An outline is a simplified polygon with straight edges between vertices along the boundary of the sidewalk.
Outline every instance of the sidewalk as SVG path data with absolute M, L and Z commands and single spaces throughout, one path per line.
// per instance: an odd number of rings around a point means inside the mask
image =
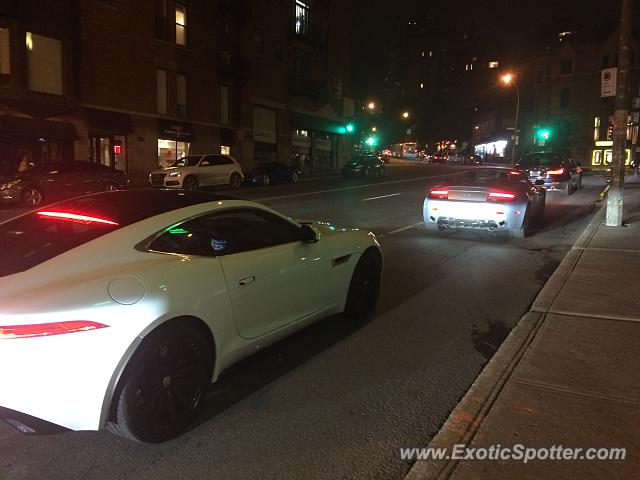
M 533 460 L 526 464 L 515 460 L 419 460 L 412 467 L 405 480 L 444 479 L 640 479 L 640 182 L 631 176 L 624 193 L 626 228 L 613 228 L 603 225 L 605 208 L 601 209 L 542 290 L 529 311 L 520 321 L 457 406 L 428 447 L 451 447 L 457 444 L 486 448 L 499 444 L 503 448 L 521 444 L 527 447 L 551 447 L 555 445 L 584 448 L 621 447 L 627 449 L 625 460 Z

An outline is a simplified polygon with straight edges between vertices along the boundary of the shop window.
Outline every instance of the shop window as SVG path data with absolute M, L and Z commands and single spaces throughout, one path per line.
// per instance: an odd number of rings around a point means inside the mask
M 156 69 L 156 84 L 157 106 L 157 112 L 160 114 L 167 114 L 167 71 L 160 69 Z
M 10 58 L 10 44 L 9 29 L 0 27 L 0 75 L 8 75 L 11 73 Z
M 186 116 L 187 112 L 187 81 L 186 76 L 179 74 L 176 77 L 176 87 L 177 111 L 178 115 Z
M 220 151 L 221 154 L 224 155 L 230 155 L 231 153 L 231 147 L 229 146 L 222 145 Z
M 190 152 L 190 142 L 185 142 L 177 141 L 174 139 L 158 139 L 158 166 L 161 168 L 165 168 L 170 166 L 180 158 L 188 156 Z
M 594 132 L 593 137 L 596 142 L 600 140 L 600 133 L 601 121 L 600 117 L 596 116 L 594 119 Z
M 26 32 L 26 39 L 28 76 L 28 85 L 30 90 L 40 92 L 62 95 L 63 91 L 62 72 L 62 43 L 60 40 L 36 34 L 31 32 Z
M 488 62 L 488 68 L 491 69 L 498 68 L 499 66 L 499 62 L 497 61 L 492 61 Z
M 295 5 L 295 32 L 297 35 L 306 36 L 310 36 L 310 11 L 309 4 L 300 0 L 296 0 Z
M 176 3 L 175 12 L 175 30 L 176 44 L 183 46 L 187 46 L 187 10 L 186 6 L 178 3 Z

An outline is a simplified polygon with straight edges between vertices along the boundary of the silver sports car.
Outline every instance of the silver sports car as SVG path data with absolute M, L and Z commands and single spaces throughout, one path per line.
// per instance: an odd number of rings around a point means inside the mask
M 524 172 L 506 167 L 494 167 L 469 170 L 450 183 L 433 187 L 424 201 L 423 214 L 425 225 L 428 230 L 443 230 L 448 228 L 461 229 L 483 229 L 493 231 L 507 231 L 514 237 L 523 238 L 529 234 L 533 225 L 542 221 L 544 215 L 546 195 L 545 189 L 532 183 Z

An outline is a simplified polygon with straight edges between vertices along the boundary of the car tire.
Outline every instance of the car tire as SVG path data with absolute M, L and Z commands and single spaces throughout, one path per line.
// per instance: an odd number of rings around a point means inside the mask
M 350 282 L 344 313 L 348 316 L 354 318 L 362 318 L 367 316 L 374 308 L 379 294 L 382 269 L 382 262 L 379 253 L 372 247 L 365 251 L 360 258 L 356 266 Z
M 189 190 L 193 191 L 199 189 L 199 183 L 196 177 L 192 175 L 188 175 L 183 181 L 182 188 L 185 190 Z
M 31 208 L 36 208 L 41 205 L 44 200 L 44 195 L 41 189 L 37 187 L 33 186 L 27 186 L 22 190 L 21 195 L 21 200 L 24 205 Z
M 299 179 L 299 176 L 297 172 L 293 172 L 290 179 L 291 183 L 297 183 Z
M 231 189 L 236 190 L 240 188 L 242 184 L 242 177 L 237 173 L 232 173 L 230 177 L 229 185 Z
M 261 182 L 260 182 L 262 186 L 269 186 L 270 182 L 270 178 L 267 174 L 263 174 L 261 177 Z
M 513 238 L 523 239 L 529 236 L 531 232 L 531 219 L 530 208 L 527 206 L 524 216 L 522 226 L 519 230 L 510 230 L 510 233 Z
M 160 327 L 146 336 L 127 366 L 123 375 L 121 386 L 114 397 L 115 405 L 115 423 L 109 423 L 108 428 L 111 432 L 128 439 L 142 443 L 160 443 L 174 438 L 184 432 L 194 420 L 202 404 L 207 386 L 210 380 L 213 362 L 213 350 L 200 330 L 190 325 L 179 322 L 173 322 Z
M 443 229 L 439 227 L 437 223 L 433 223 L 429 222 L 424 224 L 425 228 L 426 231 L 431 232 L 439 232 L 443 230 Z

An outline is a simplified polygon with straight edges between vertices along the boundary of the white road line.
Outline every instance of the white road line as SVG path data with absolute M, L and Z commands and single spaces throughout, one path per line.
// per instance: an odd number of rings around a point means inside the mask
M 260 202 L 288 198 L 293 198 L 328 193 L 344 191 L 382 185 L 387 185 L 400 183 L 413 182 L 437 178 L 442 178 L 456 176 L 462 172 L 457 172 L 455 173 L 429 176 L 383 182 L 347 187 L 309 192 L 296 194 L 284 195 L 251 200 L 250 201 Z
M 370 201 L 385 198 L 389 197 L 398 196 L 402 194 L 403 193 L 394 193 L 392 194 L 384 195 L 380 196 L 363 199 L 362 201 Z
M 425 222 L 417 222 L 417 223 L 404 227 L 394 230 L 388 233 L 390 235 L 391 235 L 405 231 L 423 224 Z

